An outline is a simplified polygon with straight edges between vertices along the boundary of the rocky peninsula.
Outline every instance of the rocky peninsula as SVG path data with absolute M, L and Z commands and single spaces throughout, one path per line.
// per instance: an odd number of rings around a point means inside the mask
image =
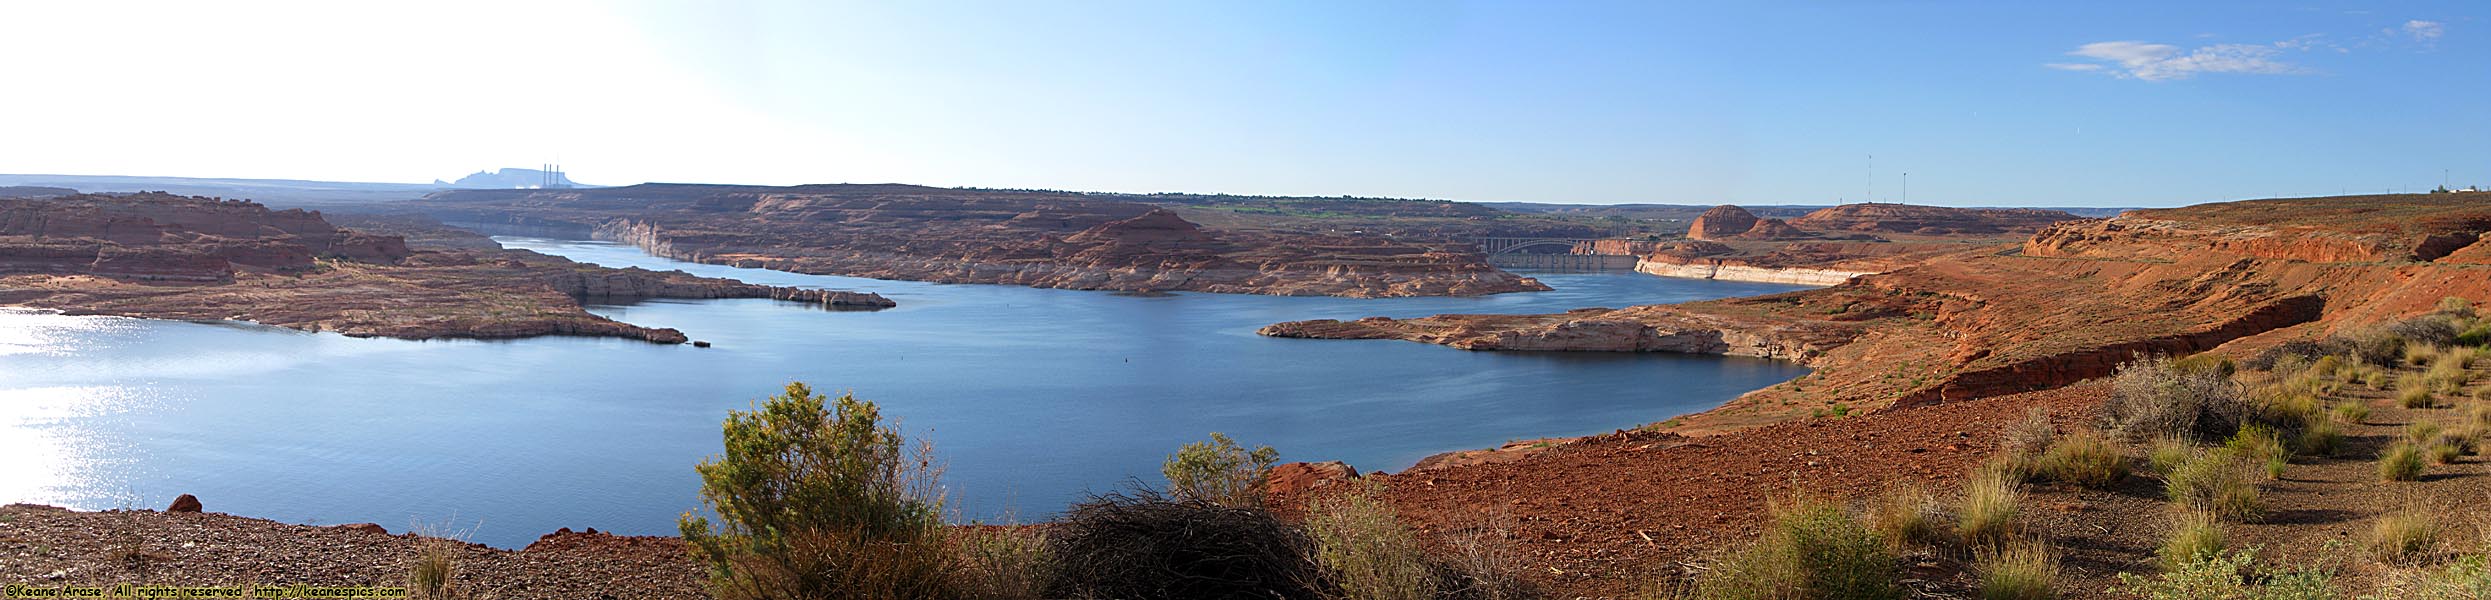
M 145 193 L 128 195 L 78 195 L 41 199 L 0 199 L 0 306 L 48 309 L 69 313 L 191 320 L 239 320 L 310 331 L 334 331 L 350 336 L 413 339 L 452 338 L 507 338 L 552 335 L 623 337 L 662 343 L 686 342 L 683 332 L 621 323 L 586 312 L 583 301 L 618 302 L 649 298 L 770 298 L 842 308 L 888 307 L 894 304 L 875 294 L 765 286 L 671 272 L 606 268 L 530 252 L 477 247 L 409 247 L 404 238 L 337 227 L 316 211 L 272 210 L 252 202 Z

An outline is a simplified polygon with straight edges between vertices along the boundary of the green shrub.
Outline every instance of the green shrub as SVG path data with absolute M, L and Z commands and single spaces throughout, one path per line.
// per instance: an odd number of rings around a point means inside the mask
M 1966 545 L 1979 546 L 2000 543 L 2014 535 L 2018 526 L 2022 496 L 2017 480 L 1994 473 L 1975 474 L 1966 481 L 1956 514 L 1958 534 Z
M 2272 429 L 2257 425 L 2244 425 L 2233 437 L 2226 441 L 2224 449 L 2238 457 L 2262 468 L 2268 479 L 2279 479 L 2288 466 L 2290 454 L 2282 443 L 2279 435 Z
M 2097 488 L 2106 487 L 2125 477 L 2129 469 L 2128 459 L 2113 443 L 2092 430 L 2079 430 L 2060 439 L 2037 459 L 2035 469 L 2040 477 L 2053 481 Z
M 2367 404 L 2357 401 L 2345 401 L 2334 406 L 2331 412 L 2336 421 L 2346 424 L 2355 425 L 2363 424 L 2369 416 L 2371 411 Z
M 2479 555 L 2467 555 L 2459 557 L 2443 568 L 2417 571 L 2391 571 L 2379 594 L 2368 598 L 2407 600 L 2477 600 L 2491 597 L 2491 569 L 2486 569 L 2486 557 Z
M 2442 315 L 2425 315 L 2389 324 L 2384 327 L 2386 334 L 2399 338 L 2410 344 L 2437 346 L 2445 346 L 2451 344 L 2459 333 L 2455 320 Z
M 2247 549 L 2225 554 L 2210 555 L 2181 564 L 2154 578 L 2147 578 L 2128 573 L 2117 575 L 2122 584 L 2113 591 L 2156 600 L 2332 600 L 2338 597 L 2332 585 L 2330 572 L 2315 570 L 2280 571 L 2258 568 L 2255 549 Z
M 2483 322 L 2475 325 L 2465 330 L 2452 340 L 2456 343 L 2474 347 L 2483 347 L 2491 344 L 2491 322 Z
M 2147 452 L 2147 467 L 2156 474 L 2167 475 L 2182 465 L 2197 458 L 2202 452 L 2189 440 L 2175 436 L 2161 436 L 2153 439 L 2149 444 Z
M 2231 450 L 2206 453 L 2180 465 L 2165 475 L 2166 494 L 2173 503 L 2187 510 L 2205 511 L 2225 520 L 2238 522 L 2253 519 L 2262 512 L 2259 490 L 2254 482 L 2256 475 L 2253 467 Z
M 2313 421 L 2303 427 L 2296 437 L 2295 446 L 2298 452 L 2311 456 L 2333 456 L 2341 446 L 2343 439 L 2341 427 L 2337 422 L 2328 420 Z
M 2167 568 L 2176 569 L 2191 562 L 2211 556 L 2218 556 L 2227 549 L 2227 534 L 2220 520 L 2208 513 L 2195 511 L 2185 511 L 2175 518 L 2172 531 L 2157 551 L 2157 556 Z
M 2440 359 L 2442 354 L 2441 349 L 2436 346 L 2420 344 L 2408 344 L 2404 350 L 2404 363 L 2411 366 L 2427 366 Z
M 1905 597 L 1896 577 L 1895 561 L 1878 535 L 1847 515 L 1839 506 L 1825 502 L 1802 500 L 1791 505 L 1774 507 L 1772 521 L 1756 543 L 1722 559 L 1695 582 L 1695 597 L 1707 599 L 1897 599 Z
M 2443 358 L 2423 374 L 2423 384 L 2433 392 L 2452 396 L 2461 393 L 2464 387 L 2472 381 L 2472 373 L 2468 370 L 2471 357 L 2468 355 L 2463 357 L 2451 356 Z
M 2231 378 L 2238 370 L 2237 364 L 2229 358 L 2210 353 L 2201 353 L 2171 361 L 2171 367 L 2184 373 L 2205 374 L 2220 378 Z
M 2430 444 L 2441 432 L 2441 428 L 2437 423 L 2426 421 L 2419 421 L 2407 425 L 2402 431 L 2402 440 L 2418 445 Z
M 2374 559 L 2386 564 L 2409 564 L 2427 556 L 2437 548 L 2442 531 L 2436 516 L 2426 509 L 2409 507 L 2381 515 L 2374 523 L 2368 542 L 2368 547 Z
M 1045 597 L 1054 575 L 1056 566 L 1043 529 L 1034 527 L 1012 527 L 983 526 L 968 528 L 952 536 L 961 548 L 964 563 L 959 585 L 966 597 L 990 600 L 1036 600 Z
M 1253 508 L 1262 506 L 1265 499 L 1264 489 L 1270 470 L 1277 459 L 1277 452 L 1268 445 L 1246 450 L 1222 433 L 1212 432 L 1208 442 L 1189 442 L 1164 461 L 1162 472 L 1169 482 L 1168 495 L 1177 500 L 1201 500 L 1235 508 Z
M 2434 312 L 2437 314 L 2446 315 L 2462 319 L 2472 319 L 2475 315 L 2475 311 L 2471 301 L 2462 297 L 2450 296 L 2444 298 L 2437 304 Z
M 2048 600 L 2058 597 L 2058 582 L 2061 572 L 2056 551 L 2045 543 L 2035 540 L 2020 540 L 1996 547 L 1976 549 L 1972 567 L 1979 580 L 1979 597 L 1985 600 Z
M 2141 440 L 2163 435 L 2180 435 L 2199 440 L 2212 440 L 2231 435 L 2242 425 L 2262 420 L 2264 410 L 2242 392 L 2239 385 L 2230 379 L 2205 370 L 2185 370 L 2174 367 L 2168 359 L 2158 357 L 2125 362 L 2114 377 L 2112 395 L 2102 409 L 2107 429 L 2131 440 Z
M 1942 535 L 1941 507 L 1934 495 L 1918 485 L 1903 483 L 1891 487 L 1871 500 L 1865 512 L 1868 527 L 1886 541 L 1889 548 L 1898 552 L 1934 542 Z
M 2464 453 L 2456 446 L 2443 443 L 2434 443 L 2425 447 L 2425 454 L 2433 464 L 2445 465 L 2454 464 Z
M 2386 481 L 2419 481 L 2424 469 L 2424 460 L 2422 449 L 2410 442 L 2397 442 L 2382 451 L 2378 462 L 2381 478 Z
M 2288 424 L 2306 423 L 2325 418 L 2323 403 L 2314 395 L 2306 393 L 2283 392 L 2261 395 L 2266 414 L 2264 422 Z
M 1309 504 L 1305 526 L 1316 544 L 1317 556 L 1344 598 L 1359 600 L 1426 600 L 1437 596 L 1436 581 L 1417 536 L 1401 523 L 1394 508 L 1376 497 L 1370 488 L 1319 498 Z
M 2435 408 L 2437 404 L 2429 382 L 2420 374 L 2409 374 L 2397 379 L 2395 397 L 2402 407 L 2409 409 Z
M 718 598 L 926 598 L 949 596 L 958 560 L 945 539 L 937 474 L 926 445 L 908 452 L 898 431 L 882 425 L 876 405 L 844 395 L 831 405 L 802 383 L 790 383 L 783 394 L 769 398 L 751 412 L 733 411 L 723 426 L 725 454 L 699 465 L 704 502 L 720 518 L 718 523 L 687 513 L 681 520 L 681 535 L 707 570 L 713 591 Z

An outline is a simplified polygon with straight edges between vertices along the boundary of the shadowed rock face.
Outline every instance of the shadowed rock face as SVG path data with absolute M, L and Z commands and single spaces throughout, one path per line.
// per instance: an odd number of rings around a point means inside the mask
M 235 319 L 306 330 L 416 339 L 443 337 L 503 338 L 542 335 L 614 336 L 677 344 L 686 338 L 678 330 L 641 328 L 589 314 L 579 305 L 580 299 L 697 298 L 755 297 L 848 307 L 887 307 L 893 304 L 877 295 L 776 287 L 636 269 L 610 269 L 497 246 L 470 246 L 414 251 L 398 236 L 376 235 L 335 227 L 314 211 L 272 211 L 254 203 L 155 194 L 76 196 L 44 200 L 0 200 L 0 306 L 47 308 L 72 313 L 200 320 Z
M 1160 290 L 1365 297 L 1487 294 L 1548 289 L 1536 281 L 1496 269 L 1465 243 L 1411 243 L 1388 237 L 1224 230 L 1200 226 L 1169 210 L 1139 203 L 1093 199 L 1082 194 L 961 190 L 899 185 L 824 185 L 777 187 L 654 184 L 621 188 L 559 191 L 465 190 L 438 193 L 410 205 L 442 221 L 490 229 L 507 223 L 534 228 L 565 224 L 600 239 L 634 244 L 654 254 L 682 260 L 809 273 L 961 283 L 996 283 L 1072 289 L 1143 291 Z

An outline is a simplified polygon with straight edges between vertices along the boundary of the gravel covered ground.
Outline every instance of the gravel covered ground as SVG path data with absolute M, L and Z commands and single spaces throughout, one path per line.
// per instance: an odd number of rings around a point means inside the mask
M 427 544 L 455 544 L 454 585 L 477 598 L 705 598 L 702 573 L 675 538 L 613 536 L 601 533 L 557 532 L 521 550 L 511 551 L 405 534 L 393 535 L 352 526 L 307 526 L 213 513 L 172 513 L 149 511 L 80 512 L 46 506 L 17 504 L 0 507 L 0 583 L 19 582 L 44 587 L 138 585 L 205 586 L 405 586 L 414 559 Z

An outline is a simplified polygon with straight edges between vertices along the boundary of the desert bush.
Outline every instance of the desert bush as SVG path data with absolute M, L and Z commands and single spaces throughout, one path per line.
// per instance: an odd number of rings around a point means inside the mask
M 1439 597 L 1443 600 L 1535 600 L 1543 597 L 1542 593 L 1523 576 L 1523 550 L 1508 536 L 1514 525 L 1509 516 L 1499 513 L 1473 515 L 1440 539 L 1443 552 L 1431 558 L 1437 568 Z
M 2446 465 L 2453 464 L 2464 454 L 2457 446 L 2441 443 L 2435 443 L 2424 447 L 2424 453 L 2432 464 Z
M 2369 416 L 2371 411 L 2368 405 L 2356 400 L 2350 400 L 2336 404 L 2330 412 L 2337 421 L 2345 424 L 2356 425 L 2362 424 Z
M 2332 585 L 2332 574 L 2319 570 L 2279 570 L 2258 568 L 2255 549 L 2246 549 L 2229 553 L 2209 555 L 2183 563 L 2154 578 L 2147 578 L 2127 573 L 2117 575 L 2122 584 L 2113 590 L 2153 600 L 2331 600 L 2338 597 Z
M 1865 512 L 1867 525 L 1887 542 L 1889 548 L 1899 552 L 1909 548 L 1935 542 L 1942 534 L 1942 507 L 1934 495 L 1918 485 L 1906 482 L 1896 484 L 1871 499 Z
M 2279 479 L 2289 464 L 2290 454 L 2282 442 L 2280 436 L 2273 429 L 2258 425 L 2245 425 L 2225 442 L 2224 450 L 2245 461 L 2262 469 L 2268 479 Z
M 447 600 L 471 597 L 468 593 L 455 584 L 457 544 L 443 538 L 428 538 L 418 549 L 416 556 L 410 565 L 407 580 L 407 597 L 428 600 Z
M 2210 353 L 2200 353 L 2171 361 L 2171 368 L 2184 373 L 2209 375 L 2219 378 L 2229 378 L 2238 372 L 2238 365 L 2229 358 Z
M 2393 367 L 2402 356 L 2407 339 L 2389 332 L 2384 327 L 2375 327 L 2331 336 L 2325 343 L 2363 364 L 2381 367 Z
M 2404 363 L 2411 366 L 2427 366 L 2440 359 L 2443 352 L 2439 346 L 2420 344 L 2408 344 L 2404 351 Z
M 1238 508 L 1262 507 L 1265 497 L 1264 489 L 1271 468 L 1277 459 L 1277 452 L 1267 445 L 1247 450 L 1222 433 L 1212 432 L 1208 442 L 1188 442 L 1163 463 L 1162 471 L 1169 483 L 1167 495 L 1179 500 L 1198 499 Z
M 2037 459 L 2035 469 L 2039 476 L 2048 480 L 2090 487 L 2100 488 L 2115 483 L 2126 475 L 2129 469 L 2128 459 L 2117 446 L 2101 435 L 2089 429 L 2080 429 L 2072 434 L 2062 437 Z
M 1070 507 L 1048 530 L 1049 549 L 1058 567 L 1048 597 L 1113 598 L 1321 598 L 1323 578 L 1312 538 L 1261 509 L 1226 506 L 1201 498 L 1177 499 L 1143 488 L 1129 493 L 1100 494 Z
M 2454 317 L 2461 319 L 2473 319 L 2476 315 L 2475 308 L 2470 300 L 2462 297 L 2450 296 L 2442 299 L 2436 306 L 2435 313 Z
M 2453 343 L 2459 332 L 2453 320 L 2444 316 L 2426 315 L 2392 323 L 2384 327 L 2384 332 L 2412 344 L 2443 346 Z
M 2393 380 L 2393 375 L 2391 371 L 2380 367 L 2365 364 L 2354 368 L 2351 380 L 2360 382 L 2365 388 L 2375 391 L 2387 389 Z
M 2202 452 L 2188 439 L 2174 435 L 2157 436 L 2149 442 L 2146 455 L 2148 468 L 2156 474 L 2167 475 L 2182 465 L 2197 458 Z
M 1973 546 L 1991 545 L 2007 540 L 2018 530 L 2022 493 L 2017 480 L 1994 473 L 1979 473 L 1966 480 L 1956 513 L 1956 531 L 1965 544 Z
M 958 586 L 966 597 L 988 600 L 1034 600 L 1045 597 L 1056 569 L 1043 528 L 1034 527 L 974 527 L 953 536 L 960 547 L 964 563 Z
M 2302 373 L 2332 351 L 2327 345 L 2315 340 L 2292 340 L 2275 345 L 2252 356 L 2241 365 L 2252 370 L 2271 371 L 2280 374 Z
M 2473 325 L 2462 332 L 2451 341 L 2454 343 L 2474 347 L 2482 347 L 2491 343 L 2491 321 L 2482 321 Z
M 1985 600 L 2049 600 L 2057 597 L 2060 568 L 2056 551 L 2045 543 L 2037 540 L 2017 540 L 1997 547 L 1975 549 L 1972 568 L 1977 575 L 1979 584 L 1979 597 Z
M 718 523 L 687 513 L 681 521 L 682 536 L 708 571 L 712 590 L 718 598 L 927 598 L 948 596 L 958 560 L 945 541 L 937 470 L 925 445 L 907 452 L 899 432 L 882 424 L 876 405 L 844 395 L 831 404 L 802 383 L 792 383 L 751 411 L 733 411 L 723 427 L 725 454 L 699 465 L 704 503 L 720 518 Z
M 2227 533 L 2221 521 L 2211 514 L 2198 511 L 2182 511 L 2174 520 L 2173 527 L 2165 541 L 2157 550 L 2157 556 L 2167 568 L 2176 569 L 2191 562 L 2223 553 L 2227 548 Z
M 2423 382 L 2432 392 L 2454 396 L 2462 392 L 2463 388 L 2472 381 L 2472 374 L 2468 369 L 2472 360 L 2470 353 L 2459 352 L 2443 356 L 2438 363 L 2431 366 L 2422 376 Z
M 2341 446 L 2344 438 L 2340 424 L 2331 420 L 2319 420 L 2306 424 L 2296 436 L 2294 445 L 2297 452 L 2310 456 L 2333 456 Z
M 2024 455 L 2036 455 L 2047 450 L 2057 440 L 2058 432 L 2045 408 L 2035 407 L 2028 411 L 2024 419 L 2008 427 L 2002 434 L 2002 452 Z
M 2219 439 L 2235 432 L 2241 425 L 2261 420 L 2262 412 L 2232 380 L 2204 371 L 2186 371 L 2172 367 L 2169 360 L 2157 357 L 2131 361 L 2122 365 L 2113 380 L 2113 392 L 2103 411 L 2108 429 L 2132 440 L 2147 439 L 2157 435 L 2178 434 L 2201 440 Z
M 2396 442 L 2382 451 L 2378 463 L 2378 467 L 2381 478 L 2386 481 L 2418 481 L 2424 470 L 2424 458 L 2422 449 L 2412 442 Z
M 2208 512 L 2222 519 L 2236 522 L 2254 519 L 2262 510 L 2259 492 L 2254 480 L 2258 476 L 2253 466 L 2233 451 L 2227 449 L 2205 453 L 2181 464 L 2165 475 L 2165 491 L 2170 501 L 2184 509 Z
M 1376 498 L 1371 487 L 1319 498 L 1309 503 L 1305 525 L 1315 542 L 1316 556 L 1343 597 L 1352 600 L 1425 600 L 1437 596 L 1436 580 L 1417 536 L 1401 523 L 1393 507 Z
M 2476 426 L 2469 424 L 2463 427 L 2443 429 L 2432 438 L 2430 445 L 2435 446 L 2445 446 L 2451 449 L 2458 455 L 2474 454 L 2477 449 L 2477 443 L 2480 438 L 2480 429 Z
M 2430 384 L 2422 374 L 2408 374 L 2397 378 L 2395 397 L 2402 407 L 2410 409 L 2435 408 L 2437 403 Z
M 2303 424 L 2323 419 L 2325 409 L 2321 400 L 2316 396 L 2311 394 L 2290 392 L 2269 393 L 2260 397 L 2265 408 L 2266 416 L 2263 421 L 2268 423 L 2289 424 Z
M 2408 506 L 2382 515 L 2375 520 L 2367 542 L 2372 558 L 2386 564 L 2409 564 L 2425 557 L 2437 549 L 2442 530 L 2436 516 L 2426 509 Z
M 1695 582 L 1695 597 L 1706 599 L 1896 599 L 1905 596 L 1896 579 L 1895 561 L 1878 535 L 1847 515 L 1840 507 L 1832 503 L 1802 499 L 1773 507 L 1772 521 L 1757 542 L 1720 560 Z
M 2442 568 L 2412 571 L 2390 571 L 2379 594 L 2365 598 L 2405 600 L 2478 600 L 2491 597 L 2491 569 L 2486 569 L 2486 557 L 2479 555 L 2466 555 L 2458 558 Z
M 2442 429 L 2437 423 L 2426 421 L 2419 421 L 2407 425 L 2402 431 L 2402 440 L 2417 445 L 2425 445 L 2430 443 L 2441 433 Z

